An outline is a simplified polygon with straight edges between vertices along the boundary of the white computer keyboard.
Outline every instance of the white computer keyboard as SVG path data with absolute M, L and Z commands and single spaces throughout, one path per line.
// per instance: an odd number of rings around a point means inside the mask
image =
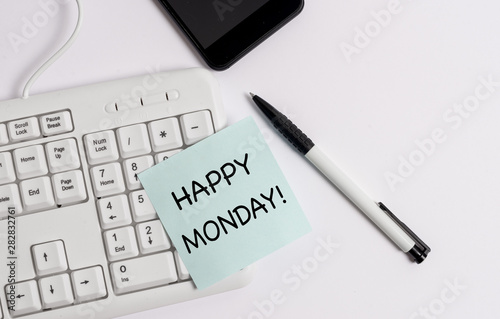
M 0 279 L 3 290 L 0 294 L 0 318 L 109 318 L 209 295 L 243 286 L 251 280 L 251 269 L 245 269 L 208 289 L 197 290 L 164 230 L 136 175 L 145 169 L 163 160 L 222 128 L 226 122 L 217 83 L 208 71 L 201 69 L 187 69 L 120 80 L 7 101 L 0 102 Z

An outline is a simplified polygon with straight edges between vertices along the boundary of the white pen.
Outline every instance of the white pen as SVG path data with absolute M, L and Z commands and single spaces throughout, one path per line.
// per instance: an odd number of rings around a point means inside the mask
M 403 251 L 409 255 L 415 262 L 420 263 L 426 258 L 431 249 L 389 210 L 385 205 L 380 202 L 375 202 L 351 179 L 330 159 L 295 125 L 284 115 L 264 100 L 258 96 L 250 93 L 253 100 L 256 104 L 282 135 L 320 171 L 341 191 L 376 225 Z

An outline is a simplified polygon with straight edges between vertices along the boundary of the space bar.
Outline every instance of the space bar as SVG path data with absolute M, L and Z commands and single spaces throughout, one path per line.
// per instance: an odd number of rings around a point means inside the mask
M 113 263 L 110 266 L 111 273 L 116 294 L 120 294 L 145 289 L 168 284 L 177 281 L 177 276 L 174 259 L 171 251 L 157 254 Z

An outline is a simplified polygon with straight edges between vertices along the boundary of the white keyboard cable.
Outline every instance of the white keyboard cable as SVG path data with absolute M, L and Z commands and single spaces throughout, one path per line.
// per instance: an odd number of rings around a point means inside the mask
M 27 99 L 29 96 L 29 91 L 34 83 L 44 71 L 45 71 L 57 60 L 69 49 L 76 39 L 80 30 L 82 23 L 83 12 L 82 11 L 82 6 L 80 0 L 76 0 L 77 5 L 78 9 L 78 18 L 76 26 L 73 33 L 64 45 L 51 57 L 33 74 L 26 84 L 23 91 L 22 99 Z

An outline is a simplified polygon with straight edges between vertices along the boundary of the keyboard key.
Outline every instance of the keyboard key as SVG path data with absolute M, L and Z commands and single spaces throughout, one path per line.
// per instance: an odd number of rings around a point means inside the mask
M 124 182 L 121 168 L 119 163 L 111 163 L 91 168 L 91 174 L 94 186 L 95 194 L 98 198 L 124 192 L 125 190 L 125 186 Z
M 146 254 L 163 250 L 168 250 L 171 246 L 170 241 L 159 219 L 139 224 L 136 225 L 136 229 L 138 238 L 139 246 L 141 253 Z
M 8 143 L 9 141 L 8 135 L 7 132 L 7 128 L 5 124 L 0 124 L 0 145 L 4 145 Z
M 141 188 L 141 184 L 139 179 L 137 175 L 138 174 L 151 167 L 154 165 L 153 157 L 149 155 L 144 156 L 126 160 L 123 163 L 126 179 L 128 189 L 133 190 Z
M 25 211 L 41 210 L 55 206 L 55 202 L 50 179 L 48 176 L 41 177 L 23 181 L 19 184 L 21 194 L 23 201 Z
M 50 242 L 33 246 L 32 249 L 34 263 L 37 274 L 41 276 L 54 273 L 65 271 L 68 267 L 67 263 L 65 250 L 63 242 L 60 240 Z
M 43 278 L 39 280 L 39 283 L 42 300 L 43 308 L 46 309 L 54 308 L 72 304 L 74 300 L 69 274 L 65 273 L 64 274 L 48 277 Z
M 182 131 L 187 145 L 191 145 L 197 142 L 214 133 L 214 130 L 211 118 L 210 112 L 206 110 L 204 111 L 200 111 L 183 115 L 182 115 L 180 119 Z
M 12 159 L 12 155 L 8 152 L 4 152 L 6 153 L 0 153 L 0 184 L 3 184 L 15 181 L 16 178 Z
M 8 212 L 9 207 L 13 207 L 16 211 L 16 215 L 20 215 L 23 211 L 23 207 L 22 207 L 19 193 L 18 186 L 14 184 L 4 185 L 0 186 L 0 219 L 4 219 L 7 218 Z
M 172 252 L 166 252 L 113 263 L 110 266 L 115 292 L 119 294 L 145 289 L 168 284 L 177 281 L 177 276 Z
M 82 302 L 99 299 L 105 297 L 107 294 L 102 268 L 98 266 L 90 268 L 75 271 L 71 273 L 71 277 L 73 282 L 74 292 L 75 297 L 77 302 Z
M 78 170 L 71 171 L 57 174 L 52 176 L 53 185 L 55 192 L 55 199 L 58 205 L 64 205 L 81 202 L 85 200 L 87 196 L 84 180 L 82 172 Z
M 107 231 L 104 233 L 104 237 L 106 245 L 109 260 L 113 261 L 137 256 L 139 252 L 138 249 L 135 235 L 134 230 L 132 226 L 125 227 Z
M 126 225 L 130 224 L 132 221 L 129 204 L 125 194 L 99 199 L 97 203 L 101 225 L 103 229 L 108 229 Z
M 25 179 L 39 176 L 44 175 L 48 173 L 48 169 L 44 151 L 43 146 L 39 145 L 32 146 L 14 150 L 13 154 L 17 175 L 19 179 Z
M 145 154 L 150 153 L 151 151 L 147 129 L 145 124 L 139 124 L 137 125 L 130 126 L 119 128 L 117 131 L 117 135 L 118 143 L 122 157 L 128 158 Z
M 36 281 L 34 279 L 29 281 L 17 283 L 14 285 L 15 289 L 11 290 L 11 286 L 6 284 L 5 288 L 8 300 L 10 295 L 14 294 L 15 298 L 15 311 L 9 310 L 11 315 L 16 317 L 39 311 L 43 308 L 40 301 L 40 297 Z
M 133 216 L 135 221 L 138 222 L 154 219 L 158 218 L 157 214 L 149 198 L 144 190 L 141 190 L 130 193 L 129 198 L 130 196 L 130 204 L 131 202 Z
M 162 120 L 156 121 L 149 123 L 149 133 L 150 133 L 153 150 L 156 152 L 164 151 L 182 147 L 183 143 L 179 125 L 177 118 L 168 118 Z
M 178 150 L 174 150 L 160 153 L 155 155 L 155 161 L 157 164 L 164 160 L 165 160 L 178 153 L 182 150 L 180 149 L 176 149 Z
M 105 131 L 101 132 L 90 134 L 85 135 L 84 139 L 84 143 L 87 153 L 87 157 L 89 164 L 94 165 L 116 160 L 117 160 L 119 156 L 118 149 L 115 138 L 115 135 L 113 131 Z
M 10 137 L 13 142 L 17 142 L 25 140 L 33 139 L 41 136 L 37 118 L 35 117 L 28 118 L 14 121 L 8 123 L 8 129 Z
M 178 275 L 179 279 L 181 280 L 185 280 L 190 278 L 190 275 L 185 265 L 179 255 L 177 249 L 174 254 L 177 267 Z
M 65 111 L 61 112 L 45 115 L 40 117 L 40 121 L 42 132 L 44 136 L 49 136 L 69 132 L 73 130 L 73 126 L 71 118 L 71 115 L 69 111 Z
M 48 160 L 48 165 L 51 173 L 56 173 L 76 169 L 80 167 L 80 160 L 77 148 L 76 140 L 72 139 L 67 139 L 48 143 L 45 147 Z

